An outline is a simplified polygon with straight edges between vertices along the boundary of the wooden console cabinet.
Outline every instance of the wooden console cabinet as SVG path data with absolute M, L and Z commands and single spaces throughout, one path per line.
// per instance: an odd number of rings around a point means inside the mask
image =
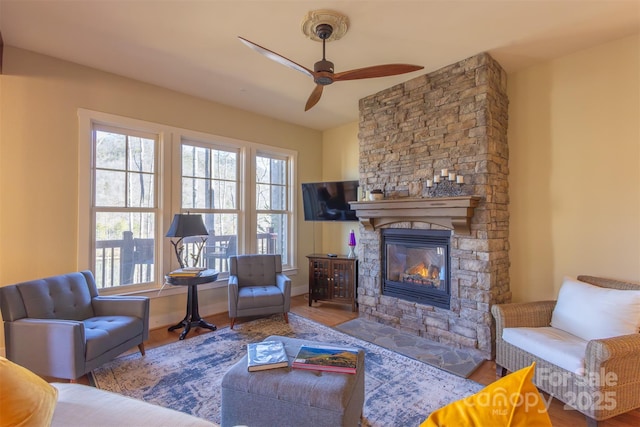
M 339 255 L 335 257 L 330 257 L 325 254 L 312 254 L 306 256 L 309 260 L 309 306 L 311 306 L 313 301 L 317 301 L 322 300 L 341 303 L 350 304 L 354 313 L 357 309 L 357 259 Z

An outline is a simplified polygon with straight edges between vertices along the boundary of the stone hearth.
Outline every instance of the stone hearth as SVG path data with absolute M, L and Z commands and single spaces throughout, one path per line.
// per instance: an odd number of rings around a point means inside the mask
M 358 246 L 360 265 L 358 298 L 361 316 L 457 348 L 477 349 L 487 358 L 493 358 L 494 329 L 490 306 L 510 301 L 508 243 L 508 170 L 506 73 L 494 59 L 483 53 L 360 100 L 359 132 L 360 184 L 367 190 L 382 189 L 388 206 L 394 205 L 387 200 L 418 200 L 418 204 L 443 203 L 439 198 L 427 198 L 426 181 L 445 168 L 464 176 L 463 193 L 474 206 L 470 214 L 463 218 L 424 214 L 406 215 L 386 215 L 380 213 L 361 218 L 360 241 Z M 387 227 L 414 229 L 454 229 L 451 239 L 451 306 L 449 310 L 381 295 L 381 258 L 380 229 Z M 357 202 L 360 208 L 368 207 L 367 202 Z

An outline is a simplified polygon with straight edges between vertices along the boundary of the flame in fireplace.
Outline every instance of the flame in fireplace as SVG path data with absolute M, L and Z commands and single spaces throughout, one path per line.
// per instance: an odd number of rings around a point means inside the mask
M 440 274 L 440 267 L 433 265 L 426 266 L 424 263 L 420 263 L 405 270 L 405 272 L 401 277 L 403 282 L 430 286 L 436 288 L 440 288 L 439 272 Z
M 406 274 L 414 276 L 420 276 L 424 278 L 433 279 L 439 279 L 440 268 L 437 266 L 431 264 L 428 268 L 424 263 L 420 263 L 406 270 Z
M 426 277 L 428 271 L 424 263 L 420 263 L 410 268 L 406 271 L 406 273 L 414 275 L 419 275 L 425 277 Z

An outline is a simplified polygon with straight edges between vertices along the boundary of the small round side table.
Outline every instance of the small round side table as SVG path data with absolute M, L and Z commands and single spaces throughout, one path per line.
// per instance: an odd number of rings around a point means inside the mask
M 192 327 L 199 327 L 208 329 L 215 331 L 217 327 L 201 318 L 199 314 L 199 309 L 197 287 L 198 285 L 215 281 L 219 273 L 218 270 L 208 269 L 201 272 L 198 276 L 192 277 L 173 277 L 168 275 L 164 277 L 168 284 L 176 286 L 188 286 L 186 313 L 185 318 L 179 323 L 168 328 L 169 332 L 180 328 L 184 328 L 179 337 L 180 341 L 184 339 Z

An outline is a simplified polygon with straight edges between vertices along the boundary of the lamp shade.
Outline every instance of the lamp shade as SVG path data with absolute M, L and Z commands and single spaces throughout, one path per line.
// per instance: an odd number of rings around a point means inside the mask
M 176 237 L 207 236 L 208 232 L 203 221 L 202 215 L 179 214 L 175 214 L 171 225 L 165 236 L 168 237 Z

